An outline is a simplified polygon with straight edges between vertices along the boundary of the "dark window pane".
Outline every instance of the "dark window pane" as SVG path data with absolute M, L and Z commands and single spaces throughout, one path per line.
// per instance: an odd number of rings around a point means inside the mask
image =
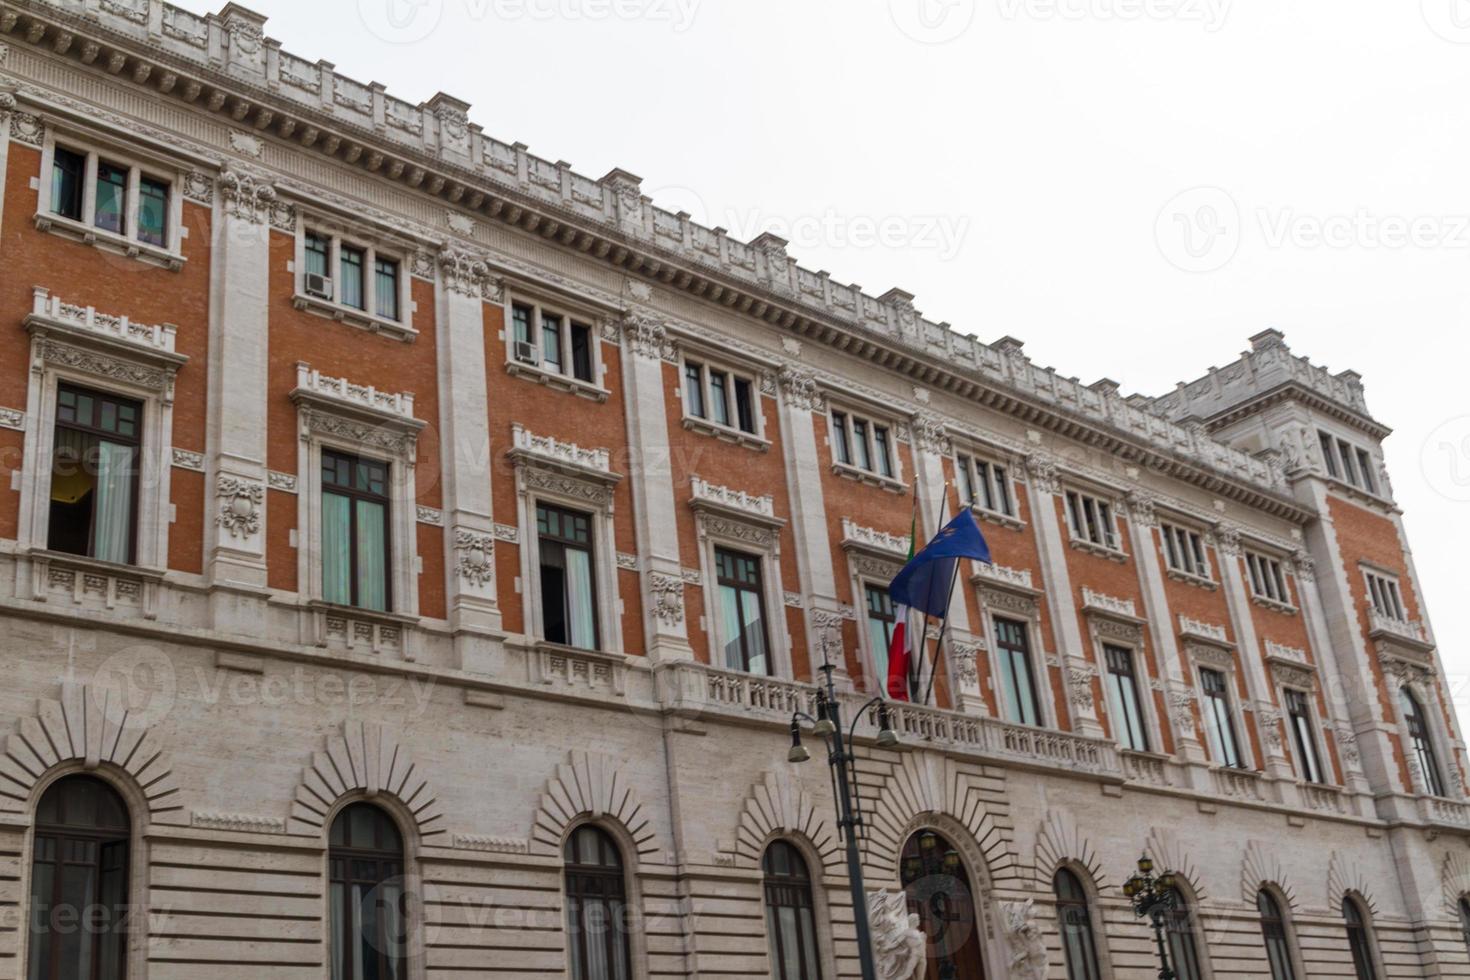
M 570 329 L 573 375 L 579 380 L 590 383 L 594 383 L 593 368 L 593 351 L 590 326 L 573 322 Z
M 160 247 L 167 247 L 167 228 L 169 205 L 169 185 L 144 176 L 140 181 L 140 193 L 138 223 L 138 237 L 140 241 Z
M 51 208 L 54 213 L 80 222 L 83 217 L 83 192 L 86 169 L 86 156 L 57 146 L 55 150 L 52 175 Z
M 375 262 L 375 292 L 376 314 L 385 318 L 395 320 L 399 319 L 399 266 L 397 262 L 378 258 Z
M 365 309 L 364 276 L 365 253 L 359 249 L 343 245 L 340 249 L 340 281 L 338 291 L 338 302 L 357 309 Z
M 119 234 L 123 233 L 126 214 L 128 170 L 99 160 L 96 186 L 95 225 L 101 229 Z

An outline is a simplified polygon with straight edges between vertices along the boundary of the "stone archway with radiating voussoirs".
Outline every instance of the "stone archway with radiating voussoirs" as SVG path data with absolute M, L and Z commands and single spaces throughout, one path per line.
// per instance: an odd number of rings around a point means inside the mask
M 4 756 L 0 760 L 0 814 L 28 814 L 43 778 L 64 766 L 86 773 L 109 769 L 123 774 L 146 805 L 146 818 L 150 824 L 179 826 L 189 822 L 170 760 L 156 736 L 122 704 L 117 692 L 105 686 L 64 682 L 59 700 L 40 700 L 36 715 L 22 719 L 15 733 L 6 738 Z
M 868 892 L 902 890 L 901 857 L 910 838 L 924 831 L 939 834 L 957 849 L 970 881 L 986 976 L 991 979 L 1044 977 L 1045 948 L 1032 901 L 999 901 L 996 892 L 1029 890 L 1014 852 L 1002 777 L 973 765 L 963 764 L 931 752 L 905 753 L 880 784 L 875 798 L 863 801 L 868 832 L 864 842 L 864 861 Z
M 315 753 L 297 788 L 287 826 L 288 833 L 324 838 L 328 821 L 344 800 L 353 799 L 392 803 L 392 808 L 416 830 L 415 843 L 440 843 L 446 840 L 443 813 L 425 772 L 393 730 L 372 722 L 344 721 L 339 732 L 329 737 L 325 749 Z

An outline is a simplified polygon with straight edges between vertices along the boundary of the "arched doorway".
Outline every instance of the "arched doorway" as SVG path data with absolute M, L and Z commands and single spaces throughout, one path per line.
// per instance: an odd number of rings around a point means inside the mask
M 957 848 L 939 833 L 925 829 L 912 835 L 903 848 L 900 865 L 901 876 L 910 912 L 919 915 L 921 927 L 928 938 L 925 980 L 982 980 L 985 976 L 980 928 L 976 912 L 973 887 L 963 860 Z

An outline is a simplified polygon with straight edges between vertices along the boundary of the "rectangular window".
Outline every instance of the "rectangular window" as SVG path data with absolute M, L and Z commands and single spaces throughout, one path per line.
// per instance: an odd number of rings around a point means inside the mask
M 340 274 L 338 288 L 338 301 L 344 305 L 365 311 L 364 274 L 365 252 L 358 248 L 340 245 Z
M 725 646 L 725 666 L 731 670 L 763 675 L 772 673 L 764 617 L 764 604 L 760 558 L 720 548 L 715 551 L 718 594 L 718 613 L 721 624 L 721 638 Z
M 846 465 L 851 465 L 853 461 L 851 446 L 851 439 L 848 426 L 848 417 L 842 412 L 832 412 L 832 419 L 833 449 L 837 462 Z
M 375 312 L 378 316 L 393 320 L 399 319 L 399 262 L 376 257 L 375 264 Z
M 1245 768 L 1234 727 L 1226 674 L 1219 671 L 1201 668 L 1200 673 L 1204 698 L 1202 707 L 1208 741 L 1216 761 L 1221 765 L 1236 768 Z
M 136 402 L 62 384 L 58 390 L 47 545 L 51 550 L 123 564 L 134 563 L 141 436 L 142 406 Z
M 1002 694 L 1003 708 L 1007 720 L 1021 724 L 1036 726 L 1041 724 L 1040 705 L 1029 647 L 1029 636 L 1026 623 L 997 617 L 993 622 L 1003 690 Z
M 685 364 L 685 403 L 687 412 L 691 417 L 703 419 L 707 417 L 704 393 L 704 369 L 702 365 L 691 361 Z
M 736 412 L 736 424 L 741 431 L 754 434 L 756 430 L 754 414 L 753 392 L 751 382 L 747 379 L 736 377 L 734 381 L 734 385 Z
M 1345 481 L 1355 486 L 1360 485 L 1356 470 L 1353 447 L 1344 440 L 1338 440 L 1337 445 Z
M 388 523 L 389 506 L 388 467 L 386 463 L 331 450 L 322 450 L 322 517 L 323 597 L 327 602 L 386 612 L 390 601 L 388 573 L 389 564 Z
M 956 458 L 960 492 L 969 505 L 989 512 L 1011 517 L 1015 516 L 1007 469 L 1000 465 L 966 455 L 960 455 Z
M 515 303 L 512 307 L 512 312 L 515 340 L 520 343 L 533 344 L 532 325 L 534 318 L 534 308 L 525 304 Z
M 853 445 L 855 455 L 854 462 L 859 468 L 870 471 L 873 469 L 868 423 L 861 419 L 853 418 L 852 423 Z
M 1068 517 L 1073 537 L 1110 550 L 1119 550 L 1113 514 L 1110 504 L 1093 496 L 1075 491 L 1067 491 L 1066 498 Z
M 307 233 L 305 241 L 305 255 L 306 273 L 310 275 L 317 275 L 329 278 L 330 247 L 330 241 L 322 236 L 312 233 Z
M 1336 456 L 1335 442 L 1331 435 L 1325 432 L 1319 431 L 1319 443 L 1328 474 L 1330 476 L 1335 478 L 1341 476 Z
M 889 432 L 887 427 L 874 425 L 874 454 L 878 471 L 883 477 L 893 478 Z
M 880 687 L 886 684 L 888 669 L 888 654 L 897 622 L 895 610 L 887 589 L 870 585 L 865 587 L 869 638 L 874 662 L 875 676 Z
M 51 210 L 62 217 L 77 221 L 83 221 L 84 189 L 87 161 L 86 156 L 57 146 L 54 153 L 51 195 Z
M 1287 688 L 1284 692 L 1288 713 L 1288 721 L 1292 730 L 1293 743 L 1298 757 L 1300 776 L 1308 782 L 1317 783 L 1324 782 L 1307 696 L 1303 691 Z
M 723 372 L 711 370 L 709 374 L 709 403 L 711 408 L 712 420 L 718 424 L 726 426 L 730 426 L 730 413 L 728 395 L 728 376 Z
M 1107 685 L 1108 703 L 1113 715 L 1114 736 L 1123 747 L 1137 751 L 1148 751 L 1149 745 L 1145 727 L 1134 668 L 1134 655 L 1132 650 L 1105 644 L 1104 651 L 1107 667 Z
M 593 356 L 591 326 L 573 321 L 570 325 L 571 358 L 572 375 L 577 379 L 589 383 L 593 383 Z
M 562 337 L 563 319 L 558 315 L 550 314 L 543 311 L 541 315 L 542 331 L 542 366 L 558 373 L 563 373 Z
M 122 235 L 125 228 L 127 209 L 127 189 L 129 177 L 129 170 L 104 161 L 98 161 L 94 223 L 99 229 Z
M 1254 553 L 1247 553 L 1247 566 L 1253 594 L 1259 598 L 1290 606 L 1291 600 L 1282 564 L 1279 560 Z
M 593 564 L 592 519 L 590 515 L 538 503 L 537 512 L 543 635 L 550 642 L 587 649 L 597 649 L 599 644 Z
M 1370 597 L 1374 610 L 1382 616 L 1401 622 L 1407 622 L 1407 615 L 1403 604 L 1398 582 L 1391 578 L 1370 572 L 1366 574 Z
M 1210 568 L 1206 558 L 1202 535 L 1195 531 L 1167 524 L 1161 524 L 1160 529 L 1167 566 L 1172 570 L 1201 579 L 1210 579 Z
M 1365 449 L 1356 449 L 1356 455 L 1362 488 L 1371 493 L 1377 493 L 1376 481 L 1373 475 L 1373 468 L 1370 454 Z
M 139 186 L 138 240 L 161 248 L 167 246 L 169 202 L 169 184 L 147 177 L 141 177 Z

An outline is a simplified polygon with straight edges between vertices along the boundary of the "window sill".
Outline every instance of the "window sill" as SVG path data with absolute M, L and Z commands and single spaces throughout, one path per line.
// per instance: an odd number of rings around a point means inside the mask
M 1295 615 L 1299 610 L 1292 604 L 1253 594 L 1250 600 L 1255 604 L 1270 610 L 1287 615 Z
M 1073 537 L 1069 541 L 1070 547 L 1119 563 L 1125 563 L 1127 559 L 1127 553 L 1117 548 L 1094 543 L 1083 539 Z
M 686 415 L 683 419 L 683 425 L 685 429 L 762 452 L 768 451 L 772 445 L 771 441 L 754 434 L 696 417 Z
M 832 463 L 832 472 L 840 477 L 880 488 L 895 493 L 902 494 L 907 492 L 907 486 L 899 480 L 889 477 L 884 477 L 848 464 L 838 463 Z
M 380 333 L 404 342 L 413 342 L 419 333 L 411 327 L 398 321 L 376 316 L 352 307 L 296 292 L 292 301 L 296 309 L 322 316 L 371 332 Z
M 987 509 L 978 505 L 972 504 L 969 509 L 978 519 L 1015 530 L 1022 530 L 1025 526 L 1025 522 L 1014 516 L 1000 512 Z
M 506 363 L 507 374 L 563 391 L 604 404 L 610 398 L 610 391 L 597 385 L 568 376 L 548 371 L 537 366 L 511 360 Z
M 406 627 L 417 625 L 420 621 L 420 617 L 347 605 L 338 604 L 319 599 L 314 599 L 304 603 L 308 608 L 325 614 L 370 621 L 382 625 Z
M 1211 579 L 1167 567 L 1166 574 L 1172 580 L 1211 591 L 1215 591 L 1219 588 L 1217 583 Z
M 36 229 L 70 240 L 76 241 L 176 272 L 181 270 L 187 261 L 183 255 L 164 248 L 145 243 L 56 214 L 39 213 L 34 216 Z
M 1333 488 L 1356 500 L 1381 507 L 1396 509 L 1396 505 L 1393 500 L 1376 492 L 1367 490 L 1351 483 L 1338 476 L 1329 476 L 1325 477 Z
M 132 564 L 118 563 L 70 553 L 36 548 L 29 551 L 32 560 L 67 566 L 80 570 L 115 576 L 128 576 L 162 582 L 165 576 L 164 570 Z

